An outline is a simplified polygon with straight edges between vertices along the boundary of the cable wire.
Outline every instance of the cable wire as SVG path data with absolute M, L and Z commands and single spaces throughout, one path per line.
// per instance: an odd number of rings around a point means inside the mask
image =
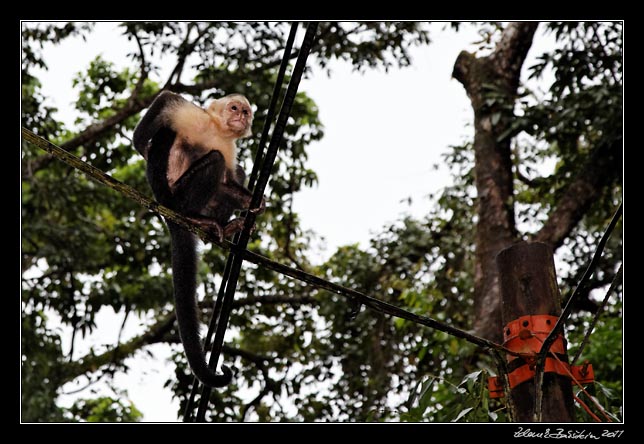
M 297 92 L 302 75 L 306 67 L 306 62 L 314 41 L 315 34 L 318 26 L 318 22 L 310 22 L 307 27 L 297 60 L 272 134 L 271 140 L 264 159 L 251 202 L 250 208 L 258 208 L 262 200 L 276 157 Z M 227 282 L 220 315 L 218 321 L 210 357 L 210 364 L 217 363 L 221 350 L 241 269 L 243 258 L 238 255 L 234 255 L 229 278 Z M 255 221 L 255 214 L 248 211 L 245 221 L 244 227 L 236 244 L 239 249 L 246 249 L 250 237 L 250 233 Z M 204 421 L 211 391 L 211 387 L 203 386 L 196 418 L 197 423 Z
M 249 180 L 248 187 L 252 192 L 263 159 L 263 155 L 271 125 L 274 118 L 276 108 L 281 89 L 284 81 L 286 69 L 289 63 L 291 53 L 293 44 L 298 27 L 299 22 L 293 22 L 291 26 L 278 72 L 277 77 L 264 123 L 257 152 L 254 160 L 253 167 Z M 208 331 L 204 343 L 204 351 L 212 346 L 211 342 L 212 336 L 216 330 L 221 313 L 222 304 L 233 263 L 234 254 L 232 251 L 228 256 L 222 275 L 222 279 L 209 325 Z M 194 376 L 191 391 L 184 411 L 183 422 L 191 422 L 195 396 L 199 388 L 200 384 L 199 380 Z M 240 235 L 236 232 L 233 243 L 237 244 Z M 213 365 L 216 366 L 216 360 Z M 209 367 L 212 367 L 209 361 Z

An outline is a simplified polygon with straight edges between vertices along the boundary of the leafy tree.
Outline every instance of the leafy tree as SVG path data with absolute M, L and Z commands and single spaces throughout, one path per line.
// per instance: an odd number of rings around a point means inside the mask
M 493 255 L 520 238 L 549 242 L 557 251 L 563 295 L 574 286 L 620 196 L 622 149 L 622 32 L 620 23 L 539 23 L 541 29 L 554 34 L 558 44 L 527 71 L 534 79 L 551 69 L 556 80 L 543 95 L 529 90 L 520 82 L 523 63 L 538 24 L 480 24 L 483 57 L 462 52 L 453 71 L 473 102 L 476 136 L 470 144 L 452 147 L 444 159 L 455 181 L 432 199 L 436 203 L 425 219 L 404 218 L 376 235 L 366 250 L 352 244 L 340 248 L 326 263 L 316 265 L 307 260 L 308 246 L 316 234 L 303 231 L 291 206 L 293 193 L 316 182 L 315 172 L 307 168 L 307 144 L 324 136 L 315 102 L 299 92 L 270 183 L 270 207 L 258 222 L 258 234 L 249 248 L 270 258 L 320 275 L 378 298 L 498 340 L 501 325 Z M 179 343 L 173 315 L 168 236 L 160 219 L 24 142 L 22 148 L 22 412 L 24 421 L 121 421 L 141 419 L 136 408 L 120 398 L 85 399 L 68 410 L 57 406 L 57 398 L 64 383 L 82 377 L 94 380 L 127 370 L 127 358 L 153 343 Z M 456 420 L 506 420 L 503 403 L 487 401 L 484 378 L 494 367 L 490 358 L 471 345 L 450 336 L 349 305 L 344 299 L 259 267 L 244 267 L 230 326 L 237 334 L 223 352 L 240 369 L 234 384 L 212 395 L 209 420 L 309 421 Z M 22 101 L 23 125 L 139 190 L 147 190 L 143 161 L 134 156 L 129 138 L 140 114 L 162 88 L 182 93 L 201 103 L 213 96 L 243 91 L 257 106 L 254 133 L 258 133 L 267 109 L 288 26 L 281 23 L 131 23 L 120 24 L 123 34 L 137 44 L 132 67 L 120 72 L 99 56 L 75 79 L 79 130 L 65 128 L 44 103 L 34 68 L 45 65 L 38 45 L 91 32 L 91 24 L 25 24 L 23 28 Z M 430 43 L 426 23 L 324 23 L 320 26 L 310 63 L 329 69 L 332 59 L 348 60 L 358 70 L 410 65 L 408 47 Z M 619 415 L 621 403 L 621 303 L 610 303 L 585 354 L 591 359 L 604 359 L 597 370 L 612 413 Z M 96 314 L 107 306 L 117 312 L 150 320 L 144 333 L 128 341 L 96 348 L 80 357 L 73 346 L 96 327 Z M 207 247 L 201 267 L 204 321 L 209 313 L 226 254 Z M 612 280 L 621 261 L 621 235 L 613 235 L 590 290 L 605 288 Z M 573 346 L 597 306 L 595 292 L 589 290 L 569 327 Z M 176 378 L 167 383 L 184 405 L 192 379 L 181 352 L 175 355 Z M 52 316 L 72 329 L 71 350 L 62 350 L 60 332 L 49 322 Z M 250 138 L 241 145 L 241 162 L 248 171 L 259 140 Z M 156 55 L 175 62 L 171 75 L 160 78 Z M 557 161 L 552 175 L 538 178 L 539 166 L 546 158 Z M 241 400 L 243 390 L 257 394 L 250 402 Z

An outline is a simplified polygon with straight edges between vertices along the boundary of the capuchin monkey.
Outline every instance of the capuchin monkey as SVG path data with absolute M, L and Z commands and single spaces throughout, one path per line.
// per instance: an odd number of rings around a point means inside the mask
M 244 186 L 245 174 L 236 162 L 236 139 L 251 136 L 253 112 L 247 99 L 243 95 L 234 94 L 215 100 L 204 110 L 175 93 L 164 91 L 154 100 L 134 131 L 133 144 L 147 161 L 147 178 L 157 201 L 185 216 L 220 241 L 243 229 L 244 218 L 229 220 L 235 210 L 245 209 L 258 214 L 264 211 L 265 203 L 263 198 L 259 208 L 249 209 L 252 195 Z M 194 373 L 203 384 L 213 387 L 221 387 L 230 383 L 233 374 L 228 367 L 222 366 L 223 374 L 218 374 L 207 366 L 200 340 L 198 310 L 196 298 L 197 253 L 195 235 L 166 219 L 171 237 L 173 280 L 176 312 L 180 335 L 188 361 Z

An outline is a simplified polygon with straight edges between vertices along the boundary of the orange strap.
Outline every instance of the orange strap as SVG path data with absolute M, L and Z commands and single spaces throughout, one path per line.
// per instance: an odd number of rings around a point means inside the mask
M 556 324 L 558 317 L 549 315 L 526 315 L 509 322 L 504 328 L 504 346 L 510 350 L 520 353 L 522 356 L 507 355 L 507 360 L 509 364 L 518 359 L 522 359 L 526 362 L 509 373 L 509 383 L 511 389 L 534 378 L 536 356 L 540 351 L 543 343 Z M 544 373 L 553 373 L 570 378 L 571 373 L 582 383 L 588 383 L 594 380 L 592 366 L 587 365 L 581 366 L 572 366 L 551 357 L 546 357 Z M 503 386 L 497 376 L 488 379 L 488 387 L 492 398 L 503 397 Z M 548 352 L 565 355 L 566 347 L 564 336 L 559 334 Z
M 527 315 L 510 322 L 504 327 L 504 346 L 510 350 L 528 355 L 537 354 L 541 349 L 542 344 L 554 327 L 558 319 L 556 316 L 544 315 Z M 564 354 L 565 348 L 563 336 L 560 334 L 551 346 L 550 351 L 555 353 Z M 516 356 L 508 355 L 506 359 L 510 362 L 517 358 Z
M 513 388 L 522 383 L 533 379 L 535 374 L 534 365 L 526 364 L 509 373 L 510 388 Z M 552 358 L 548 357 L 545 362 L 544 373 L 555 373 L 564 376 L 569 377 L 570 366 L 568 364 L 560 362 Z

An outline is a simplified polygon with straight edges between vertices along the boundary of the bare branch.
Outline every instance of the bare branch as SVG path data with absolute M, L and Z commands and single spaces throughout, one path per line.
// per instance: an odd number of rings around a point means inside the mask
M 74 362 L 70 362 L 66 364 L 63 371 L 65 376 L 62 382 L 68 382 L 79 376 L 95 371 L 99 368 L 106 365 L 116 365 L 131 356 L 138 350 L 144 346 L 162 342 L 173 343 L 180 343 L 179 335 L 169 335 L 176 319 L 174 311 L 153 325 L 144 333 L 123 344 L 119 342 L 112 348 L 102 353 L 97 355 L 92 352 Z M 248 351 L 224 345 L 223 349 L 225 353 L 231 356 L 238 356 L 259 366 L 263 366 L 276 358 L 256 354 Z
M 140 93 L 143 87 L 144 83 L 148 76 L 147 63 L 146 64 L 145 53 L 142 44 L 138 35 L 135 31 L 133 35 L 139 49 L 141 59 L 141 63 L 140 70 L 141 71 L 139 79 L 131 95 L 130 100 L 135 100 Z
M 233 302 L 233 307 L 241 307 L 259 304 L 278 304 L 301 305 L 307 304 L 316 305 L 320 302 L 315 298 L 306 296 L 295 297 L 283 296 L 262 296 L 260 297 L 247 297 Z
M 144 345 L 160 342 L 164 335 L 168 333 L 172 327 L 174 322 L 175 317 L 173 313 L 164 318 L 149 328 L 147 332 L 130 340 L 122 344 L 119 344 L 103 353 L 97 355 L 92 352 L 73 362 L 66 363 L 62 370 L 62 382 L 68 382 L 79 376 L 95 371 L 99 368 L 106 365 L 118 363 L 131 356 Z
M 143 101 L 130 98 L 125 106 L 118 111 L 112 116 L 102 121 L 90 125 L 84 130 L 76 136 L 65 143 L 61 144 L 61 148 L 67 151 L 70 151 L 82 145 L 92 142 L 113 127 L 119 124 L 132 115 L 140 111 L 146 107 L 151 103 L 153 98 Z
M 273 357 L 270 357 L 256 354 L 249 351 L 225 345 L 224 344 L 223 350 L 227 355 L 232 356 L 237 356 L 250 362 L 258 366 L 264 367 L 265 363 L 273 361 L 277 358 Z
M 175 83 L 179 82 L 185 63 L 186 58 L 192 51 L 197 43 L 208 29 L 208 25 L 201 31 L 200 31 L 195 39 L 192 43 L 189 43 L 190 34 L 197 24 L 191 21 L 188 26 L 184 40 L 179 46 L 177 50 L 178 59 L 175 66 L 162 89 L 169 89 L 173 83 L 173 78 Z
M 271 392 L 273 387 L 277 386 L 276 382 L 269 377 L 268 372 L 265 365 L 258 365 L 258 367 L 263 376 L 264 380 L 264 386 L 258 395 L 252 400 L 248 403 L 243 406 L 241 410 L 241 422 L 245 421 L 247 415 L 251 408 L 258 406 L 262 399 L 266 396 Z

